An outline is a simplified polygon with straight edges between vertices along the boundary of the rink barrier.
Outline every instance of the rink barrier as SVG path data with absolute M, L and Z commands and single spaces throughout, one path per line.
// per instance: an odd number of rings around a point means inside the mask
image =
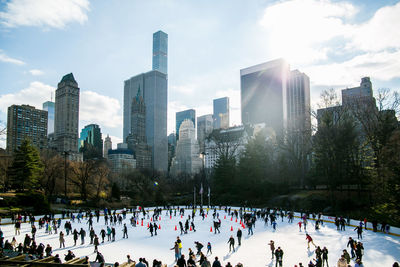
M 400 238 L 400 228 L 391 226 L 390 227 L 389 233 L 378 231 L 375 233 L 387 234 L 395 236 Z M 324 215 L 320 217 L 324 222 L 331 223 L 335 223 L 335 216 L 328 216 Z M 345 218 L 347 227 L 357 227 L 360 221 L 351 219 L 349 224 L 347 224 L 347 220 Z M 12 224 L 11 218 L 2 218 L 0 226 L 3 225 L 7 225 Z M 150 207 L 145 209 L 146 213 L 154 211 L 157 207 Z M 371 222 L 367 222 L 367 230 L 373 231 Z M 301 213 L 297 212 L 294 212 L 294 218 L 301 218 Z M 261 209 L 245 209 L 244 212 L 253 212 Z M 36 222 L 45 215 L 36 215 L 35 218 L 35 222 Z M 231 207 L 231 211 L 239 211 L 240 207 Z M 62 214 L 55 214 L 54 219 L 62 218 Z M 100 217 L 104 216 L 104 211 L 100 209 Z M 124 211 L 118 209 L 116 214 L 120 214 Z M 187 211 L 187 208 L 183 206 L 179 206 L 179 208 L 183 208 Z M 307 219 L 315 221 L 317 219 L 309 218 Z M 70 219 L 70 217 L 65 216 L 64 219 Z M 216 210 L 224 210 L 224 208 L 219 208 Z M 209 211 L 213 211 L 213 208 L 209 208 Z M 137 210 L 139 214 L 143 212 Z M 162 211 L 167 211 L 166 209 L 162 209 Z M 78 214 L 78 212 L 73 212 L 74 214 Z M 28 219 L 26 223 L 30 223 Z M 365 226 L 363 226 L 363 230 L 365 230 Z M 196 208 L 197 211 L 201 208 Z M 205 207 L 204 210 L 208 210 Z M 131 213 L 127 211 L 127 214 Z M 96 218 L 95 214 L 93 217 Z M 84 218 L 87 219 L 87 217 Z

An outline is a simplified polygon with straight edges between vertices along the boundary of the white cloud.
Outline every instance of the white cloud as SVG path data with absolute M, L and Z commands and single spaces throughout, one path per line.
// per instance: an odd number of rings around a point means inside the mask
M 112 146 L 113 149 L 116 149 L 117 148 L 117 144 L 120 143 L 124 142 L 122 141 L 124 140 L 120 137 L 110 135 L 109 137 L 111 138 Z M 103 133 L 103 141 L 107 135 Z
M 393 6 L 385 6 L 378 10 L 370 20 L 363 24 L 354 27 L 352 39 L 348 47 L 355 49 L 360 49 L 364 51 L 380 51 L 392 48 L 400 48 L 400 31 L 398 30 L 400 27 L 400 2 Z
M 335 2 L 328 0 L 292 0 L 284 2 L 279 2 L 266 8 L 264 15 L 260 22 L 267 32 L 271 53 L 279 57 L 284 57 L 291 63 L 309 64 L 321 61 L 329 60 L 328 52 L 338 53 L 344 52 L 336 50 L 345 50 L 349 52 L 361 51 L 364 52 L 380 52 L 392 49 L 396 50 L 400 48 L 400 33 L 397 28 L 400 28 L 400 2 L 393 6 L 386 6 L 381 8 L 376 11 L 372 18 L 363 23 L 355 24 L 349 23 L 347 20 L 357 14 L 358 10 L 356 6 L 347 2 Z M 334 47 L 332 42 L 335 38 L 339 38 L 344 45 L 341 49 Z
M 41 26 L 53 28 L 64 28 L 67 23 L 76 22 L 83 24 L 88 18 L 86 13 L 89 11 L 89 0 L 10 0 L 6 5 L 3 12 L 0 12 L 0 23 L 7 27 L 30 26 Z
M 193 95 L 195 91 L 195 87 L 197 86 L 191 85 L 174 85 L 169 89 L 175 94 Z
M 120 113 L 121 106 L 118 100 L 114 98 L 107 96 L 101 95 L 95 92 L 91 91 L 81 91 L 80 100 L 81 98 L 80 109 L 80 121 L 82 124 L 87 123 L 96 123 L 102 126 L 113 128 L 122 126 L 122 117 Z
M 0 61 L 2 62 L 9 63 L 17 65 L 25 65 L 25 62 L 22 61 L 8 56 L 0 49 Z
M 357 13 L 357 8 L 352 4 L 345 2 L 333 2 L 326 0 L 319 1 L 315 0 L 291 0 L 293 1 L 279 2 L 266 8 L 264 15 L 260 23 L 267 30 L 266 34 L 268 37 L 271 53 L 279 57 L 283 57 L 287 59 L 292 63 L 311 63 L 320 60 L 326 60 L 329 48 L 320 45 L 331 40 L 335 37 L 340 36 L 349 37 L 352 26 L 344 23 L 344 19 L 351 17 Z
M 29 73 L 34 76 L 36 76 L 43 75 L 44 73 L 43 71 L 36 69 L 31 69 L 33 70 L 29 70 Z
M 80 98 L 80 112 L 79 117 L 81 125 L 82 124 L 96 123 L 102 126 L 113 128 L 122 126 L 122 117 L 120 113 L 121 106 L 118 100 L 114 98 L 98 94 L 98 93 L 90 91 L 81 91 Z M 0 111 L 6 114 L 7 112 L 7 108 L 13 104 L 26 104 L 34 106 L 40 110 L 42 107 L 42 103 L 49 100 L 52 93 L 54 96 L 55 88 L 37 81 L 31 82 L 28 87 L 18 92 L 8 94 L 0 95 Z
M 311 78 L 311 83 L 315 85 L 336 86 L 338 85 L 343 86 L 351 86 L 360 82 L 361 77 L 370 76 L 374 79 L 386 81 L 400 76 L 400 51 L 390 52 L 376 52 L 365 53 L 343 62 L 319 65 L 304 68 L 304 70 Z
M 0 95 L 0 111 L 6 114 L 7 112 L 7 108 L 12 105 L 15 104 L 19 105 L 23 104 L 27 104 L 35 107 L 41 110 L 42 106 L 42 103 L 50 99 L 52 92 L 54 96 L 55 88 L 49 85 L 44 84 L 38 81 L 35 81 L 30 83 L 28 87 L 18 92 L 8 94 Z

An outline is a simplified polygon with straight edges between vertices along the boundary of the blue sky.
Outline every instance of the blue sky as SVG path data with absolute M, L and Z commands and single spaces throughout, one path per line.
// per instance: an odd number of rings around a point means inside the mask
M 309 0 L 269 1 L 265 0 L 245 1 L 166 1 L 40 0 L 0 0 L 0 121 L 6 121 L 7 107 L 13 104 L 31 104 L 41 109 L 41 103 L 49 99 L 63 75 L 72 71 L 81 89 L 80 128 L 89 123 L 100 124 L 103 133 L 112 136 L 114 145 L 122 139 L 122 115 L 123 81 L 134 75 L 151 70 L 152 33 L 161 29 L 169 35 L 169 55 L 168 134 L 175 128 L 175 112 L 190 108 L 196 109 L 196 116 L 212 113 L 212 99 L 228 95 L 231 100 L 231 125 L 240 124 L 240 69 L 281 57 L 285 57 L 293 69 L 298 68 L 310 77 L 312 102 L 315 107 L 322 89 L 358 86 L 361 77 L 370 75 L 375 89 L 386 87 L 396 90 L 400 88 L 400 2 L 391 0 L 347 1 Z M 0 144 L 4 148 L 4 139 Z

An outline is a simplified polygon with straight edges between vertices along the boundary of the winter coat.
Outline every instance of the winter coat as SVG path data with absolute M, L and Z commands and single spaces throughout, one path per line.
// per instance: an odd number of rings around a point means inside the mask
M 347 262 L 345 258 L 341 258 L 341 260 L 340 258 L 337 264 L 337 267 L 347 267 Z

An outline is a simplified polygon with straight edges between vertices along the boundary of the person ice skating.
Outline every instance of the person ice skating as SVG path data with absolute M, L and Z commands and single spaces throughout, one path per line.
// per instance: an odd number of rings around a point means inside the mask
M 354 230 L 354 231 L 357 230 L 358 239 L 362 239 L 362 235 L 363 229 L 361 225 L 359 226 L 357 226 Z
M 354 267 L 364 267 L 364 266 L 360 259 L 357 259 L 355 264 Z
M 68 250 L 68 252 L 65 256 L 64 260 L 67 261 L 71 260 L 71 259 L 75 258 L 75 257 L 74 253 L 70 250 Z
M 279 263 L 279 265 L 280 267 L 284 266 L 282 265 L 283 259 L 283 254 L 284 254 L 282 249 L 279 246 L 278 249 L 275 250 L 276 266 L 277 267 Z
M 359 241 L 356 245 L 356 252 L 355 250 L 356 256 L 357 258 L 355 259 L 359 259 L 361 262 L 362 258 L 362 257 L 364 253 L 364 248 L 362 243 L 360 242 Z
M 299 230 L 301 232 L 302 221 L 300 221 L 298 222 Z
M 346 260 L 343 255 L 342 255 L 340 259 L 339 259 L 337 263 L 337 267 L 347 267 L 348 265 Z
M 272 222 L 273 230 L 276 230 L 277 223 L 275 222 L 277 221 L 274 221 Z
M 216 220 L 213 221 L 214 227 L 214 233 L 216 234 L 218 230 L 218 233 L 220 233 L 219 226 L 220 228 L 220 222 Z
M 201 251 L 201 250 L 203 247 L 203 246 L 200 242 L 196 241 L 194 242 L 196 245 L 197 252 L 196 255 L 200 255 Z
M 184 234 L 184 229 L 183 225 L 181 221 L 179 221 L 179 223 L 181 234 L 180 232 L 181 235 Z
M 82 227 L 79 233 L 81 237 L 81 245 L 83 245 L 85 241 L 84 239 L 86 234 L 85 229 L 84 231 Z
M 191 225 L 192 229 L 195 233 L 196 232 L 194 223 L 192 220 Z
M 311 242 L 315 247 L 316 249 L 316 246 L 313 241 L 313 240 L 310 235 L 306 234 L 306 238 L 308 247 L 308 250 L 310 248 L 309 245 Z
M 272 240 L 270 240 L 270 243 L 268 245 L 270 246 L 271 254 L 271 259 L 275 258 L 274 257 L 275 248 L 274 241 Z
M 234 247 L 235 241 L 233 237 L 234 236 L 231 236 L 228 241 L 227 243 L 229 244 L 229 252 L 231 252 L 231 247 L 233 250 L 233 252 L 235 252 L 235 248 Z
M 64 235 L 62 231 L 61 230 L 59 236 L 60 248 L 64 247 L 65 249 L 65 242 Z
M 177 242 L 175 242 L 174 245 L 174 247 L 169 250 L 174 250 L 175 254 L 175 260 L 176 262 L 180 259 L 179 246 Z
M 126 224 L 124 224 L 123 229 L 123 238 L 126 238 L 124 237 L 128 238 L 127 228 Z
M 103 255 L 99 252 L 97 252 L 97 256 L 96 257 L 95 262 L 98 262 L 101 266 L 104 265 L 105 261 Z
M 150 223 L 148 228 L 147 228 L 151 234 L 152 237 L 153 235 L 153 233 L 154 229 L 153 224 Z
M 208 256 L 208 253 L 212 254 L 212 247 L 210 242 L 208 242 L 207 245 L 207 253 L 206 253 Z
M 187 265 L 185 260 L 185 256 L 183 255 L 177 260 L 177 264 L 175 264 L 179 267 L 186 267 Z
M 95 232 L 93 228 L 91 228 L 89 233 L 90 239 L 90 244 L 93 244 L 93 240 L 95 235 Z
M 107 236 L 108 240 L 106 241 L 111 241 L 111 234 L 112 232 L 110 227 L 108 225 L 107 228 Z
M 354 239 L 353 241 L 352 237 L 349 237 L 349 242 L 348 240 L 347 247 L 351 246 L 350 247 L 351 251 L 351 258 L 354 258 L 355 256 L 354 250 L 355 248 L 355 244 L 356 246 Z
M 157 233 L 158 227 L 156 223 L 155 222 L 153 223 L 154 231 L 155 235 L 157 235 Z
M 215 257 L 215 259 L 212 265 L 212 267 L 222 267 L 222 266 L 218 258 L 219 257 Z
M 104 238 L 105 240 L 106 233 L 104 229 L 103 228 L 100 232 L 100 235 L 102 239 L 102 243 L 104 243 Z
M 203 267 L 211 267 L 211 265 L 210 260 L 209 262 L 206 256 L 204 259 L 204 260 L 200 266 Z
M 324 266 L 325 261 L 327 266 L 328 267 L 329 267 L 328 260 L 328 250 L 325 246 L 322 250 L 322 266 Z
M 242 246 L 241 245 L 242 232 L 240 228 L 239 227 L 236 235 L 237 235 L 238 242 L 238 246 Z
M 45 250 L 46 256 L 46 257 L 50 257 L 52 253 L 52 248 L 48 243 Z
M 183 245 L 182 247 L 182 242 L 180 238 L 179 237 L 178 235 L 176 242 L 178 243 L 179 253 L 179 258 L 182 254 L 182 249 Z
M 348 254 L 347 250 L 343 250 L 343 255 L 342 253 L 343 256 L 346 260 L 347 264 L 349 264 L 351 259 L 349 253 Z
M 114 227 L 112 227 L 111 230 L 112 242 L 116 241 L 115 240 L 116 232 Z
M 98 252 L 99 239 L 97 235 L 96 236 L 95 234 L 93 243 L 95 247 L 94 249 L 94 253 Z

